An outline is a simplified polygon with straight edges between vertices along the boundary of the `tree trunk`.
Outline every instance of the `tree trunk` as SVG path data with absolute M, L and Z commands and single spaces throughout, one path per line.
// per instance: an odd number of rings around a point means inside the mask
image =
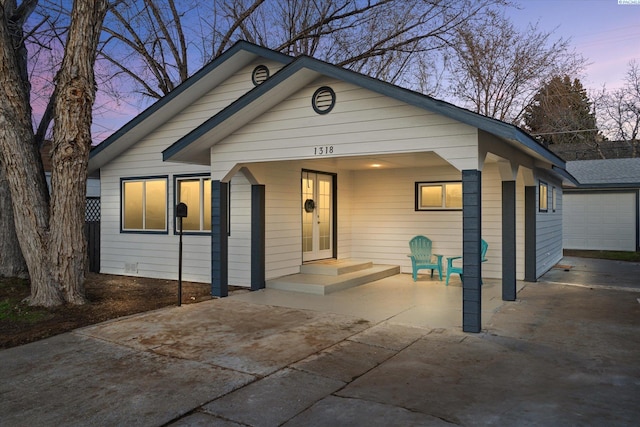
M 50 226 L 50 257 L 56 280 L 60 284 L 65 301 L 74 304 L 81 304 L 85 302 L 84 285 L 86 270 L 86 242 L 84 232 L 89 151 L 91 146 L 92 109 L 95 98 L 96 86 L 94 74 L 95 60 L 102 22 L 106 13 L 107 5 L 106 0 L 75 0 L 72 14 L 72 21 L 65 49 L 65 54 L 61 68 L 56 78 L 56 87 L 54 97 L 54 116 L 51 184 L 52 190 Z
M 0 164 L 0 277 L 12 277 L 27 278 L 28 276 L 26 264 L 19 245 L 15 230 L 12 204 L 9 186 L 8 182 L 4 175 L 4 167 Z
M 9 17 L 5 15 L 5 8 L 0 10 L 0 157 L 11 192 L 15 229 L 22 252 L 28 268 L 31 281 L 31 294 L 30 303 L 36 305 L 51 306 L 60 304 L 62 300 L 59 289 L 50 273 L 48 258 L 48 198 L 47 187 L 39 152 L 34 142 L 34 136 L 31 121 L 31 110 L 29 100 L 29 83 L 24 81 L 21 64 L 17 50 L 20 46 L 14 46 L 12 36 L 9 30 Z
M 31 280 L 30 304 L 46 306 L 60 305 L 65 301 L 78 304 L 85 301 L 83 288 L 85 265 L 84 213 L 88 156 L 90 144 L 91 110 L 95 95 L 95 82 L 93 71 L 98 40 L 107 5 L 106 0 L 75 0 L 62 68 L 58 73 L 54 99 L 60 98 L 55 102 L 51 211 L 45 177 L 31 122 L 31 109 L 29 101 L 30 85 L 26 78 L 21 26 L 12 21 L 16 2 L 0 2 L 0 158 L 11 193 L 15 229 Z

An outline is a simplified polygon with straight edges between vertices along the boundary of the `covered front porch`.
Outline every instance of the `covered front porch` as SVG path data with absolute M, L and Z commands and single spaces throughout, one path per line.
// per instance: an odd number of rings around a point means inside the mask
M 252 292 L 230 293 L 230 298 L 257 304 L 310 310 L 356 317 L 375 323 L 386 321 L 410 326 L 449 329 L 461 329 L 463 325 L 463 317 L 461 301 L 463 297 L 463 287 L 458 277 L 453 278 L 447 287 L 443 281 L 431 279 L 426 274 L 421 276 L 417 282 L 413 282 L 411 274 L 401 273 L 362 285 L 325 295 L 318 295 L 267 288 Z M 481 306 L 483 323 L 488 324 L 496 310 L 505 303 L 502 298 L 502 287 L 500 279 L 485 279 L 482 286 Z M 526 284 L 522 281 L 517 281 L 517 291 L 521 290 Z
M 303 250 L 304 230 L 300 219 L 306 197 L 301 187 L 312 170 L 332 174 L 334 181 L 334 222 L 331 227 L 333 243 L 327 260 L 365 259 L 376 265 L 392 265 L 411 280 L 408 241 L 416 235 L 425 235 L 433 241 L 435 253 L 443 255 L 446 269 L 446 258 L 465 254 L 465 294 L 458 279 L 457 307 L 453 313 L 465 311 L 468 324 L 464 330 L 478 332 L 485 304 L 480 287 L 480 279 L 500 279 L 496 290 L 498 299 L 515 300 L 516 279 L 524 279 L 525 189 L 529 183 L 523 175 L 523 168 L 501 167 L 503 159 L 494 155 L 484 157 L 483 170 L 461 171 L 432 151 L 418 153 L 246 163 L 236 166 L 223 180 L 212 183 L 214 224 L 220 227 L 220 232 L 212 234 L 213 244 L 212 286 L 216 296 L 226 296 L 226 284 L 251 283 L 251 289 L 255 291 L 265 287 L 288 291 L 295 289 L 286 282 L 277 287 L 268 285 L 284 277 L 285 282 L 303 270 L 306 263 Z M 421 210 L 416 207 L 419 182 L 436 183 L 456 183 L 462 188 L 461 205 L 458 209 Z M 489 242 L 489 261 L 480 267 L 480 238 Z M 251 233 L 250 248 L 251 257 L 247 258 L 247 240 L 242 238 Z M 529 214 L 535 213 L 535 203 L 527 205 Z M 323 294 L 331 293 L 322 289 L 310 293 Z M 424 301 L 429 308 L 433 304 L 428 297 Z M 504 181 L 509 181 L 508 192 L 503 186 Z M 505 231 L 503 218 L 509 219 Z M 395 289 L 387 288 L 387 292 L 395 293 Z M 445 288 L 444 280 L 438 284 Z

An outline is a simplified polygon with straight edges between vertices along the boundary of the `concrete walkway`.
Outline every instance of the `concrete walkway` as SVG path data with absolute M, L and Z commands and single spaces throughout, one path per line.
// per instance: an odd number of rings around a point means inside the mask
M 637 291 L 637 263 L 618 269 L 612 264 L 590 276 L 617 274 L 606 283 L 630 283 L 627 291 L 571 282 L 580 269 L 554 269 L 538 283 L 528 284 L 518 293 L 518 301 L 504 304 L 491 299 L 491 282 L 483 290 L 483 334 L 464 334 L 453 321 L 455 308 L 445 302 L 461 289 L 441 283 L 407 281 L 385 285 L 384 280 L 360 287 L 361 294 L 340 296 L 343 292 L 306 303 L 301 299 L 264 292 L 244 293 L 228 298 L 156 311 L 105 323 L 0 352 L 0 426 L 129 426 L 301 426 L 572 425 L 635 425 L 640 417 L 640 305 Z M 562 260 L 565 266 L 590 260 Z M 599 285 L 605 279 L 591 277 Z M 553 275 L 562 273 L 563 282 Z

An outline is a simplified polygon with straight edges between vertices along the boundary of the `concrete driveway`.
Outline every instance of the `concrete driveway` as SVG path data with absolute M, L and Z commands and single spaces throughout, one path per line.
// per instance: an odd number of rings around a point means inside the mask
M 446 296 L 455 292 L 455 287 L 445 288 L 443 283 L 418 283 L 418 290 L 403 290 L 403 304 L 387 295 L 388 302 L 373 299 L 375 291 L 362 286 L 362 297 L 352 314 L 324 301 L 325 310 L 277 305 L 272 301 L 247 301 L 261 294 L 256 293 L 161 310 L 92 326 L 20 347 L 0 351 L 0 426 L 94 425 L 191 426 L 314 426 L 555 425 L 636 425 L 640 415 L 640 306 L 637 280 L 640 264 L 617 265 L 583 259 L 565 259 L 538 283 L 521 284 L 517 302 L 497 303 L 490 311 L 483 306 L 483 334 L 463 334 L 458 326 L 429 325 L 435 321 L 418 320 L 425 311 L 442 311 L 435 296 L 431 303 L 425 303 L 422 287 Z M 386 305 L 401 311 L 387 316 L 383 310 Z M 401 312 L 413 297 L 414 307 Z

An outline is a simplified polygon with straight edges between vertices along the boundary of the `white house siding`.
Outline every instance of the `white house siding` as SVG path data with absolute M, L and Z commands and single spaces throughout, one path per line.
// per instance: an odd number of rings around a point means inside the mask
M 221 141 L 212 148 L 211 157 L 212 179 L 224 179 L 231 169 L 238 164 L 259 161 L 269 161 L 316 158 L 316 147 L 333 146 L 332 157 L 409 152 L 435 151 L 442 157 L 459 164 L 472 165 L 477 169 L 477 129 L 444 117 L 344 82 L 322 78 L 297 93 Z M 337 99 L 335 107 L 329 114 L 319 115 L 311 108 L 311 98 L 315 90 L 325 84 L 335 89 Z
M 242 173 L 237 173 L 230 182 L 230 233 L 228 237 L 228 280 L 230 285 L 249 286 L 251 282 L 251 184 Z
M 538 210 L 536 214 L 536 254 L 537 258 L 536 267 L 536 277 L 539 277 L 550 269 L 561 260 L 563 255 L 562 236 L 562 188 L 560 183 L 548 177 L 541 177 L 548 185 L 548 208 L 547 212 L 540 212 L 539 207 L 539 185 L 536 186 L 536 202 L 538 205 Z M 552 205 L 552 188 L 555 188 L 556 196 L 556 208 L 554 212 Z
M 301 207 L 300 186 L 302 165 L 297 162 L 284 162 L 276 164 L 254 164 L 246 167 L 259 183 L 265 186 L 265 271 L 266 279 L 297 273 L 302 263 L 301 232 Z M 230 263 L 235 262 L 237 256 L 230 254 Z M 246 278 L 244 282 L 238 281 L 237 285 L 248 285 Z M 235 187 L 232 183 L 232 193 L 236 191 Z M 235 284 L 230 278 L 230 283 Z
M 352 205 L 352 254 L 354 258 L 370 260 L 375 263 L 399 265 L 402 272 L 411 273 L 411 263 L 407 255 L 409 251 L 408 241 L 416 235 L 425 235 L 433 241 L 433 252 L 447 256 L 456 256 L 461 254 L 462 233 L 462 211 L 415 211 L 415 181 L 461 181 L 461 172 L 450 166 L 448 167 L 432 167 L 420 169 L 396 169 L 355 172 Z
M 489 245 L 487 253 L 488 261 L 482 264 L 482 276 L 488 278 L 496 278 L 501 277 L 502 271 L 502 183 L 499 171 L 496 163 L 486 163 L 482 171 L 482 237 Z
M 563 212 L 564 228 L 564 249 L 595 250 L 611 250 L 632 251 L 636 250 L 637 227 L 636 192 L 570 192 L 564 194 L 565 208 Z
M 165 123 L 128 150 L 101 169 L 101 272 L 111 274 L 123 274 L 156 278 L 177 279 L 178 236 L 174 234 L 173 216 L 174 194 L 174 176 L 178 175 L 211 172 L 208 167 L 162 162 L 162 151 L 252 88 L 251 73 L 257 64 L 266 64 L 273 74 L 282 64 L 263 61 L 257 61 L 246 67 Z M 120 233 L 120 181 L 122 177 L 168 176 L 168 234 Z M 211 261 L 210 256 L 211 241 L 208 235 L 187 235 L 183 236 L 183 280 L 210 282 Z M 241 274 L 238 265 L 234 265 L 233 274 Z M 238 191 L 236 197 L 243 197 Z M 244 231 L 237 230 L 238 236 Z
M 323 78 L 283 102 L 218 143 L 211 149 L 211 167 L 212 179 L 228 179 L 229 171 L 240 164 L 246 165 L 258 182 L 266 186 L 266 279 L 297 273 L 302 262 L 300 213 L 300 173 L 303 168 L 313 169 L 311 161 L 320 159 L 313 154 L 316 147 L 333 146 L 333 152 L 329 157 L 338 157 L 405 152 L 433 151 L 444 153 L 454 159 L 477 166 L 477 129 L 349 84 Z M 357 251 L 363 247 L 361 234 L 357 228 L 361 226 L 358 214 L 360 189 L 356 190 L 360 172 L 340 171 L 325 167 L 321 171 L 338 173 L 338 254 L 339 258 L 358 257 Z M 314 112 L 311 106 L 312 93 L 321 85 L 330 85 L 337 93 L 337 104 L 330 114 L 320 115 Z M 403 202 L 414 215 L 414 179 L 409 182 L 407 199 Z M 396 245 L 406 264 L 407 239 L 397 239 Z M 453 179 L 461 179 L 458 171 Z M 447 213 L 441 213 L 439 217 L 446 217 Z
M 338 258 L 353 258 L 370 260 L 376 263 L 400 265 L 403 272 L 411 272 L 410 260 L 407 256 L 409 239 L 417 234 L 423 234 L 433 239 L 435 252 L 448 256 L 459 256 L 462 251 L 461 211 L 415 211 L 415 182 L 461 180 L 461 174 L 456 168 L 439 167 L 357 171 L 346 171 L 323 167 L 322 172 L 337 173 L 338 191 Z M 297 273 L 302 263 L 300 214 L 301 210 L 300 179 L 303 168 L 313 168 L 313 163 L 298 161 L 253 164 L 247 166 L 253 176 L 266 187 L 266 279 Z M 483 173 L 483 238 L 489 243 L 488 262 L 483 265 L 483 276 L 489 278 L 501 277 L 501 183 L 496 164 L 486 164 Z M 237 175 L 231 185 L 233 219 L 229 253 L 230 284 L 248 286 L 250 278 L 237 276 L 233 271 L 235 264 L 248 266 L 249 260 L 245 256 L 249 249 L 246 242 L 240 246 L 233 243 L 235 217 L 238 206 L 233 202 L 237 197 L 234 193 L 240 191 L 247 193 L 236 182 Z M 523 231 L 523 185 L 519 187 L 518 231 Z M 522 255 L 518 259 L 518 274 L 522 279 L 524 259 Z M 241 222 L 248 226 L 248 220 Z M 517 246 L 523 249 L 523 242 Z M 250 208 L 248 203 L 243 209 Z

